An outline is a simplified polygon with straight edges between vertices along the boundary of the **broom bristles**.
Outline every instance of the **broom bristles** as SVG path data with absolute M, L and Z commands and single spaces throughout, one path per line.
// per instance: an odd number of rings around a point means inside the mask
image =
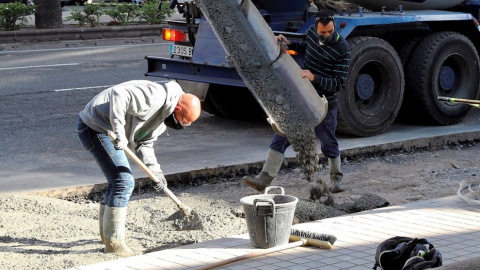
M 333 245 L 337 239 L 334 235 L 325 234 L 297 229 L 292 228 L 291 231 L 290 235 L 296 236 L 301 238 L 317 240 L 321 241 L 325 241 L 330 243 Z

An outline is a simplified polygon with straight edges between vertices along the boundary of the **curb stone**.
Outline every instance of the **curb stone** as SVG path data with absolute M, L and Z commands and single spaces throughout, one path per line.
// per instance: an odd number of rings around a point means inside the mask
M 0 51 L 23 48 L 34 48 L 38 49 L 45 48 L 78 47 L 84 45 L 93 46 L 115 44 L 150 43 L 157 43 L 162 41 L 161 36 L 162 29 L 168 26 L 165 24 L 158 24 L 154 25 L 141 25 L 119 26 L 83 27 L 67 27 L 55 29 L 43 29 L 39 30 L 35 29 L 25 29 L 13 31 L 0 31 Z
M 466 143 L 470 142 L 475 143 L 480 140 L 480 133 L 473 131 L 462 133 L 445 135 L 426 138 L 421 138 L 356 148 L 341 150 L 341 156 L 348 159 L 357 156 L 379 152 L 388 151 L 409 150 L 418 148 L 439 147 L 459 143 L 459 142 Z M 168 182 L 172 183 L 174 182 L 189 185 L 196 185 L 196 179 L 200 179 L 206 177 L 210 177 L 218 175 L 244 175 L 253 172 L 261 171 L 264 161 L 255 162 L 226 166 L 221 166 L 213 168 L 208 168 L 166 175 L 165 176 Z M 102 193 L 106 186 L 106 183 L 100 184 L 72 187 L 53 190 L 34 191 L 30 192 L 26 194 L 57 198 L 76 197 L 94 197 Z M 152 185 L 150 178 L 139 178 L 135 179 L 135 190 L 139 191 L 151 189 Z M 298 165 L 296 157 L 287 157 L 284 162 L 285 165 Z M 320 153 L 320 163 L 326 160 L 324 156 Z

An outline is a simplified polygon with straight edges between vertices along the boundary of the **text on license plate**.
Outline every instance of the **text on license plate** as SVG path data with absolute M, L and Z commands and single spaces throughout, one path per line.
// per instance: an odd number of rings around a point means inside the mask
M 170 49 L 170 53 L 176 55 L 191 57 L 192 57 L 193 47 L 177 45 L 171 45 Z

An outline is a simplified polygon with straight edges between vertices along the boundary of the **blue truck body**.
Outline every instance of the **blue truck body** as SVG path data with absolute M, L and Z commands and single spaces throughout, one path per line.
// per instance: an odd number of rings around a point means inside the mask
M 480 91 L 478 51 L 480 44 L 480 30 L 477 20 L 480 1 L 466 1 L 450 10 L 403 10 L 401 6 L 395 10 L 368 11 L 359 6 L 354 9 L 338 9 L 335 19 L 337 31 L 348 41 L 352 49 L 352 65 L 346 90 L 341 93 L 339 100 L 339 132 L 355 136 L 371 136 L 385 132 L 395 119 L 431 124 L 450 125 L 462 121 L 471 109 L 468 105 L 443 103 L 437 100 L 438 95 L 470 99 L 478 99 Z M 227 99 L 234 96 L 238 101 L 254 106 L 255 101 L 249 95 L 241 78 L 230 64 L 227 56 L 204 16 L 187 18 L 190 23 L 182 21 L 169 21 L 170 28 L 189 31 L 192 38 L 186 43 L 177 43 L 193 47 L 192 57 L 174 56 L 167 58 L 148 56 L 148 75 L 200 83 L 204 85 L 203 90 L 195 92 L 204 100 L 206 110 L 220 116 L 236 118 L 243 116 L 253 117 L 262 113 L 257 109 L 251 109 L 250 113 L 240 112 L 242 106 L 228 103 Z M 259 10 L 275 34 L 282 34 L 291 39 L 303 40 L 307 30 L 314 23 L 314 14 L 308 1 L 258 0 Z M 303 64 L 303 55 L 292 55 L 299 65 Z M 194 2 L 187 2 L 185 6 L 194 7 Z M 434 48 L 427 48 L 431 42 Z

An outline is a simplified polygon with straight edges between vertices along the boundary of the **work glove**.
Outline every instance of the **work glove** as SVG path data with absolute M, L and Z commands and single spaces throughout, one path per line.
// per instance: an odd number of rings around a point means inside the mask
M 123 149 L 127 148 L 128 144 L 128 140 L 124 134 L 120 133 L 115 133 L 116 137 L 116 138 L 113 143 L 114 143 L 114 145 L 115 149 L 119 150 L 123 150 Z
M 158 172 L 157 174 L 156 172 L 156 177 L 157 177 L 159 181 L 154 187 L 155 190 L 159 192 L 164 190 L 167 186 L 167 182 L 165 177 L 163 173 L 164 172 Z

